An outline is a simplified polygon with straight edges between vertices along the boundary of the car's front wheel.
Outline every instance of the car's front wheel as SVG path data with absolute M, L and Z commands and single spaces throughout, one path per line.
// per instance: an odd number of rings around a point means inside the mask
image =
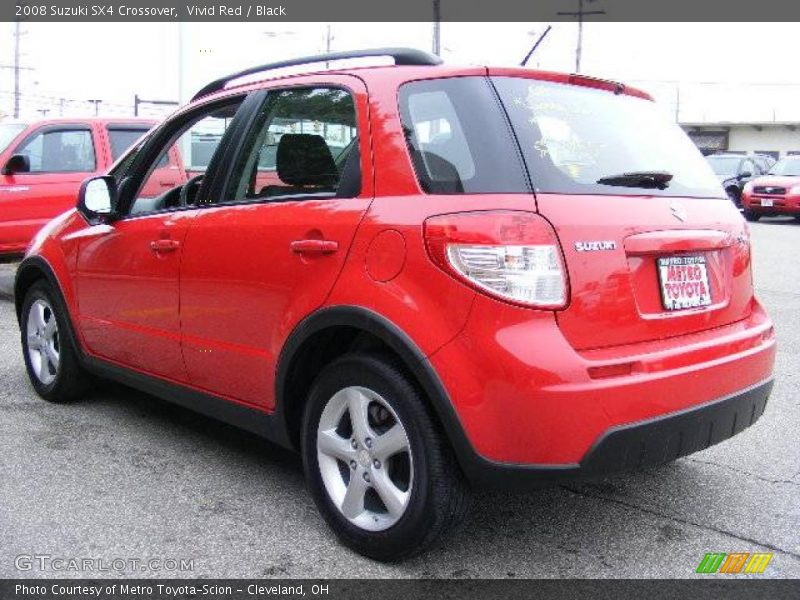
M 323 370 L 313 386 L 305 412 L 302 446 L 307 483 L 321 513 L 337 535 L 345 544 L 362 554 L 378 560 L 398 560 L 421 551 L 462 520 L 468 508 L 469 492 L 450 448 L 444 439 L 424 400 L 411 380 L 388 360 L 354 353 L 338 359 Z
M 37 393 L 46 400 L 53 402 L 67 402 L 75 400 L 82 396 L 88 387 L 90 378 L 80 365 L 67 321 L 67 316 L 60 299 L 46 282 L 41 281 L 34 284 L 28 291 L 23 304 L 21 323 L 21 338 L 25 362 L 30 381 Z
M 749 210 L 745 209 L 743 212 L 743 214 L 746 220 L 752 222 L 756 222 L 760 220 L 761 216 L 761 215 L 753 212 Z

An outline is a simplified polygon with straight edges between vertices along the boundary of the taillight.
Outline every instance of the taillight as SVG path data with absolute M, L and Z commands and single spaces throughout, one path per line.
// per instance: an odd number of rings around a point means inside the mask
M 511 211 L 458 213 L 436 216 L 426 220 L 424 229 L 427 248 L 432 261 L 446 271 L 483 292 L 503 300 L 538 308 L 556 309 L 566 307 L 568 297 L 566 272 L 560 246 L 553 228 L 544 218 L 532 213 Z

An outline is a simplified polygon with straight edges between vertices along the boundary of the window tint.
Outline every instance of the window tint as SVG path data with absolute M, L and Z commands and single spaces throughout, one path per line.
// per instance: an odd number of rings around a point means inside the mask
M 30 161 L 30 172 L 34 173 L 81 172 L 92 172 L 96 169 L 95 155 L 91 132 L 87 129 L 61 129 L 46 131 L 35 135 L 16 150 L 17 154 L 27 155 Z
M 613 195 L 649 195 L 715 197 L 724 198 L 725 194 L 713 172 L 696 147 L 666 111 L 649 100 L 589 87 L 509 77 L 494 77 L 493 81 L 509 116 L 527 164 L 535 190 L 542 192 Z M 667 172 L 672 176 L 663 190 L 652 184 L 654 179 L 640 174 Z
M 138 140 L 149 130 L 146 128 L 129 128 L 113 127 L 109 126 L 108 131 L 112 160 L 115 161 L 121 156 Z
M 518 152 L 505 119 L 487 80 L 479 76 L 414 82 L 403 85 L 400 91 L 400 108 L 404 131 L 414 167 L 420 186 L 425 192 L 441 194 L 484 193 L 524 193 L 530 190 Z
M 355 106 L 351 95 L 344 90 L 331 88 L 288 89 L 269 94 L 258 115 L 256 121 L 243 146 L 244 150 L 237 162 L 226 201 L 234 201 L 283 198 L 298 196 L 357 196 L 360 190 L 360 160 L 358 150 Z

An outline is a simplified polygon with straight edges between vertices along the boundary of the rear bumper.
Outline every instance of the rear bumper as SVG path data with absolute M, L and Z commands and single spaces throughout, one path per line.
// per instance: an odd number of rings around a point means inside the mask
M 472 318 L 460 335 L 429 358 L 452 405 L 452 419 L 442 418 L 463 469 L 474 485 L 497 487 L 521 487 L 662 463 L 705 448 L 737 434 L 760 417 L 770 391 L 776 348 L 773 325 L 763 309 L 755 301 L 750 318 L 724 327 L 658 341 L 580 352 L 573 349 L 561 334 L 553 316 L 510 308 L 484 306 L 480 313 L 494 318 Z M 618 365 L 633 365 L 630 371 L 617 372 Z
M 615 427 L 607 431 L 593 446 L 580 463 L 565 465 L 532 465 L 499 463 L 482 459 L 472 463 L 467 474 L 473 485 L 483 488 L 508 489 L 526 489 L 556 484 L 576 479 L 584 479 L 616 472 L 659 465 L 707 448 L 732 437 L 755 423 L 763 415 L 774 381 L 770 379 L 724 398 L 685 410 L 630 424 Z

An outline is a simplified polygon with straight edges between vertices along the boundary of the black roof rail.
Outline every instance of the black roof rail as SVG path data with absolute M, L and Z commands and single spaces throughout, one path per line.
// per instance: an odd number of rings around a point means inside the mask
M 250 75 L 271 70 L 306 64 L 319 63 L 340 60 L 370 57 L 390 57 L 394 59 L 395 65 L 430 66 L 440 65 L 442 61 L 438 56 L 416 49 L 394 47 L 352 51 L 345 51 L 322 54 L 266 64 L 241 71 L 218 79 L 208 84 L 193 96 L 192 101 L 209 94 L 223 89 L 231 81 Z

